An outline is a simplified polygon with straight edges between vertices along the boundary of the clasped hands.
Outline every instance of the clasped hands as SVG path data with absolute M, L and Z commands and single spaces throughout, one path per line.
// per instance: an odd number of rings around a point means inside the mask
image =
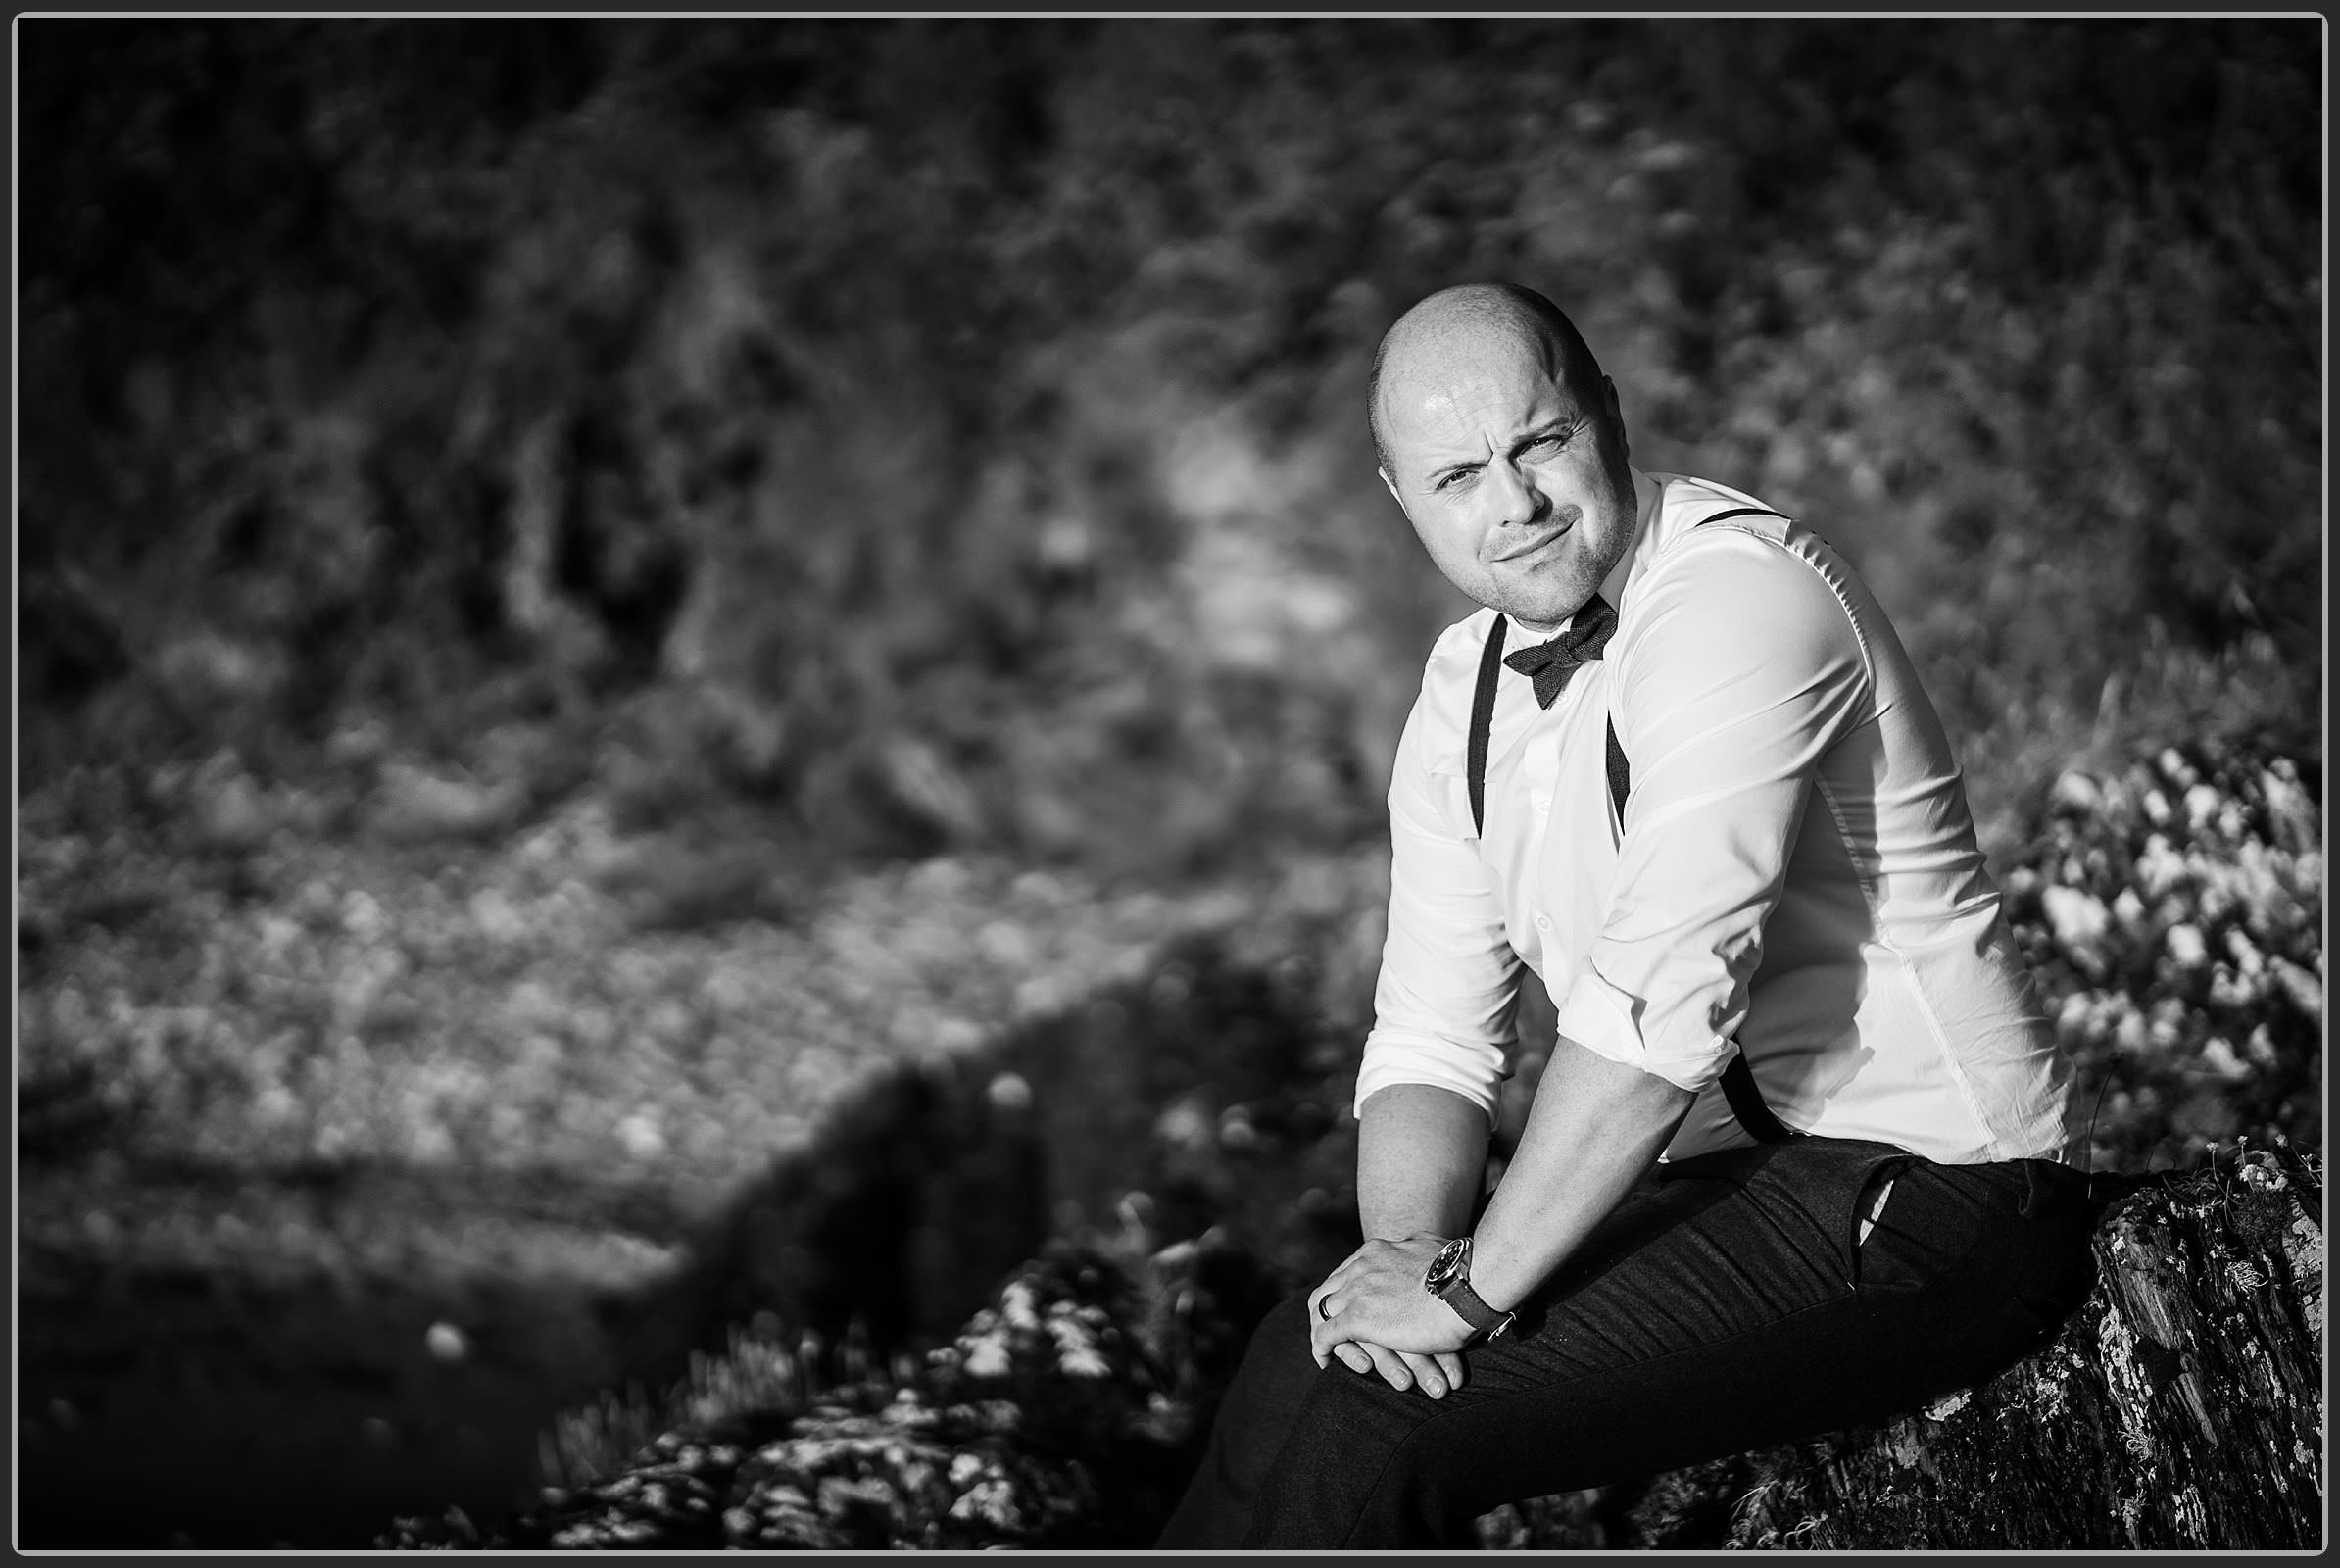
M 1336 1357 L 1355 1373 L 1376 1372 L 1400 1392 L 1417 1387 L 1435 1399 L 1463 1385 L 1464 1369 L 1460 1352 L 1473 1331 L 1449 1305 L 1424 1289 L 1424 1278 L 1447 1238 L 1418 1235 L 1396 1240 L 1369 1240 L 1335 1269 L 1308 1297 L 1311 1350 L 1320 1368 Z

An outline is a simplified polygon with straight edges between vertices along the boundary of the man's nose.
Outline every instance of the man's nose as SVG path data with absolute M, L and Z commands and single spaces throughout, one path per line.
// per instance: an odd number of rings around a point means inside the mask
M 1550 501 L 1513 463 L 1498 461 L 1489 465 L 1487 471 L 1491 481 L 1487 494 L 1499 513 L 1496 520 L 1505 525 L 1526 525 L 1539 521 L 1550 507 Z

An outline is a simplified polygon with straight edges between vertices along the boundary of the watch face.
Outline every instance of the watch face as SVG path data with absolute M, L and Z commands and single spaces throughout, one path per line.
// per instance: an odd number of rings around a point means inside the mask
M 1434 1295 L 1441 1295 L 1466 1276 L 1470 1238 L 1461 1238 L 1448 1243 L 1436 1257 L 1426 1273 L 1424 1284 L 1426 1291 Z

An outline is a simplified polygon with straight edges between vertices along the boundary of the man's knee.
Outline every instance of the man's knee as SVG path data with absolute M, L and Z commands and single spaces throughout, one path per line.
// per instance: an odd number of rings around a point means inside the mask
M 1386 1457 L 1436 1408 L 1424 1394 L 1393 1390 L 1377 1371 L 1354 1372 L 1335 1355 L 1320 1368 L 1315 1360 L 1307 1298 L 1301 1296 L 1286 1298 L 1268 1312 L 1253 1333 L 1242 1375 L 1262 1390 L 1272 1387 L 1278 1399 L 1292 1409 L 1299 1446 L 1325 1453 L 1343 1451 L 1361 1459 L 1368 1454 Z
M 1314 1359 L 1309 1337 L 1306 1298 L 1295 1296 L 1271 1308 L 1253 1330 L 1243 1357 L 1222 1402 L 1216 1423 L 1229 1462 L 1243 1470 L 1267 1464 L 1323 1376 Z
M 1448 1406 L 1415 1391 L 1392 1390 L 1376 1372 L 1356 1373 L 1336 1364 L 1315 1381 L 1262 1492 L 1259 1506 L 1260 1545 L 1330 1547 L 1357 1538 L 1417 1544 L 1439 1543 L 1451 1534 L 1460 1495 L 1470 1490 L 1470 1471 L 1487 1458 L 1459 1449 L 1438 1417 L 1452 1414 Z

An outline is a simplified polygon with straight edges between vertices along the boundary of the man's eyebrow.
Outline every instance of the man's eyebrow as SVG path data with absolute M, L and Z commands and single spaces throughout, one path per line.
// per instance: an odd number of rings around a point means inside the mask
M 1570 432 L 1581 422 L 1583 416 L 1574 411 L 1557 415 L 1526 431 L 1509 444 L 1506 454 L 1515 456 L 1545 436 Z M 1438 465 L 1425 472 L 1425 482 L 1434 483 L 1449 475 L 1479 470 L 1486 466 L 1487 459 L 1466 459 Z

